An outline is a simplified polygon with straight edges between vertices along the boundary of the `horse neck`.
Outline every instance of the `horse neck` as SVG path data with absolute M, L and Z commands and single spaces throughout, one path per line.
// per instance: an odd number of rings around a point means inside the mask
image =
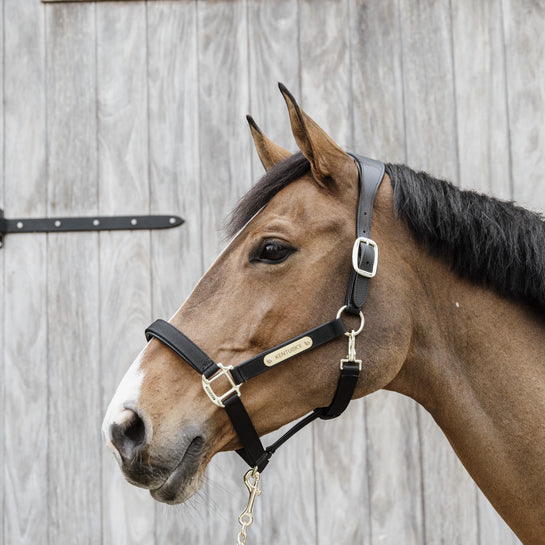
M 447 437 L 466 468 L 500 514 L 526 544 L 541 543 L 545 534 L 545 490 L 542 482 L 545 471 L 545 427 L 543 423 L 545 412 L 545 322 L 543 315 L 522 304 L 501 297 L 491 291 L 459 278 L 440 261 L 430 258 L 425 265 L 419 265 L 418 275 L 420 282 L 415 304 L 413 340 L 407 361 L 398 379 L 390 386 L 418 400 L 432 415 Z

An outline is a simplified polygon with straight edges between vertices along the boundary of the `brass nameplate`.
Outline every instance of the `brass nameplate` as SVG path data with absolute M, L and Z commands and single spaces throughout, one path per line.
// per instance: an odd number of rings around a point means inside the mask
M 311 337 L 306 336 L 283 347 L 269 354 L 264 357 L 264 364 L 269 367 L 271 367 L 280 363 L 287 359 L 307 350 L 312 347 L 313 341 Z

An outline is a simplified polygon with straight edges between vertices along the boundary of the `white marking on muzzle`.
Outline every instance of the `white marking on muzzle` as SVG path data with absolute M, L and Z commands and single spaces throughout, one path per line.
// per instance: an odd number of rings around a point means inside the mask
M 113 452 L 120 463 L 120 456 L 111 439 L 110 431 L 112 424 L 121 422 L 126 414 L 128 408 L 137 412 L 139 402 L 140 392 L 144 377 L 144 373 L 140 367 L 144 350 L 143 350 L 131 365 L 121 381 L 109 405 L 104 418 L 102 426 L 102 432 L 104 440 L 109 449 Z

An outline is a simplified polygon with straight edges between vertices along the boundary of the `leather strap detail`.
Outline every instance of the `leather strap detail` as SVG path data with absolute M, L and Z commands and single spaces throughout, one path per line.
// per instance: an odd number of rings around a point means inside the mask
M 331 419 L 340 415 L 347 407 L 353 395 L 358 380 L 360 369 L 359 364 L 349 363 L 344 363 L 333 399 L 331 403 L 328 407 L 321 408 L 316 410 L 318 412 L 321 419 Z
M 225 409 L 238 436 L 244 448 L 238 450 L 237 453 L 252 467 L 258 466 L 258 461 L 265 454 L 265 450 L 249 416 L 240 398 L 236 393 L 224 400 Z
M 296 434 L 296 433 L 315 420 L 320 417 L 319 410 L 315 410 L 300 420 L 290 428 L 276 441 L 268 447 L 266 448 L 264 453 L 257 462 L 258 470 L 261 471 L 268 463 L 270 459 L 277 449 L 283 445 L 288 440 Z M 236 452 L 246 460 L 240 450 Z
M 178 355 L 200 374 L 208 378 L 215 374 L 219 369 L 216 363 L 204 352 L 184 334 L 171 324 L 161 319 L 154 321 L 145 331 L 147 341 L 154 337 L 161 341 Z
M 238 384 L 242 383 L 264 372 L 274 366 L 290 359 L 308 350 L 316 348 L 335 339 L 346 332 L 346 327 L 340 318 L 338 318 L 306 332 L 290 340 L 260 354 L 238 365 L 231 371 L 234 381 Z M 266 357 L 274 353 L 278 354 L 278 362 L 273 361 L 267 365 L 266 361 Z M 306 348 L 302 345 L 301 350 L 297 350 L 299 341 L 311 339 L 310 345 Z M 285 352 L 281 351 L 286 348 Z
M 356 222 L 356 238 L 362 237 L 371 238 L 371 229 L 372 211 L 376 193 L 384 176 L 385 169 L 384 164 L 378 161 L 357 155 L 350 154 L 354 160 L 359 172 L 360 193 L 358 203 L 358 208 Z M 370 279 L 352 270 L 350 276 L 345 302 L 348 312 L 357 315 L 365 303 Z M 372 270 L 375 257 L 374 249 L 370 245 L 362 244 L 360 254 L 359 267 L 369 272 Z

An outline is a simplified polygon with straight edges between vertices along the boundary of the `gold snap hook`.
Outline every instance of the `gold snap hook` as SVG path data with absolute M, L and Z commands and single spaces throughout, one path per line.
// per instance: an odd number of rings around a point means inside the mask
M 247 506 L 238 518 L 238 520 L 242 527 L 237 538 L 237 545 L 245 545 L 247 536 L 247 528 L 253 524 L 253 509 L 256 497 L 261 495 L 261 491 L 258 487 L 260 476 L 257 466 L 245 473 L 244 482 L 249 492 L 249 498 Z

